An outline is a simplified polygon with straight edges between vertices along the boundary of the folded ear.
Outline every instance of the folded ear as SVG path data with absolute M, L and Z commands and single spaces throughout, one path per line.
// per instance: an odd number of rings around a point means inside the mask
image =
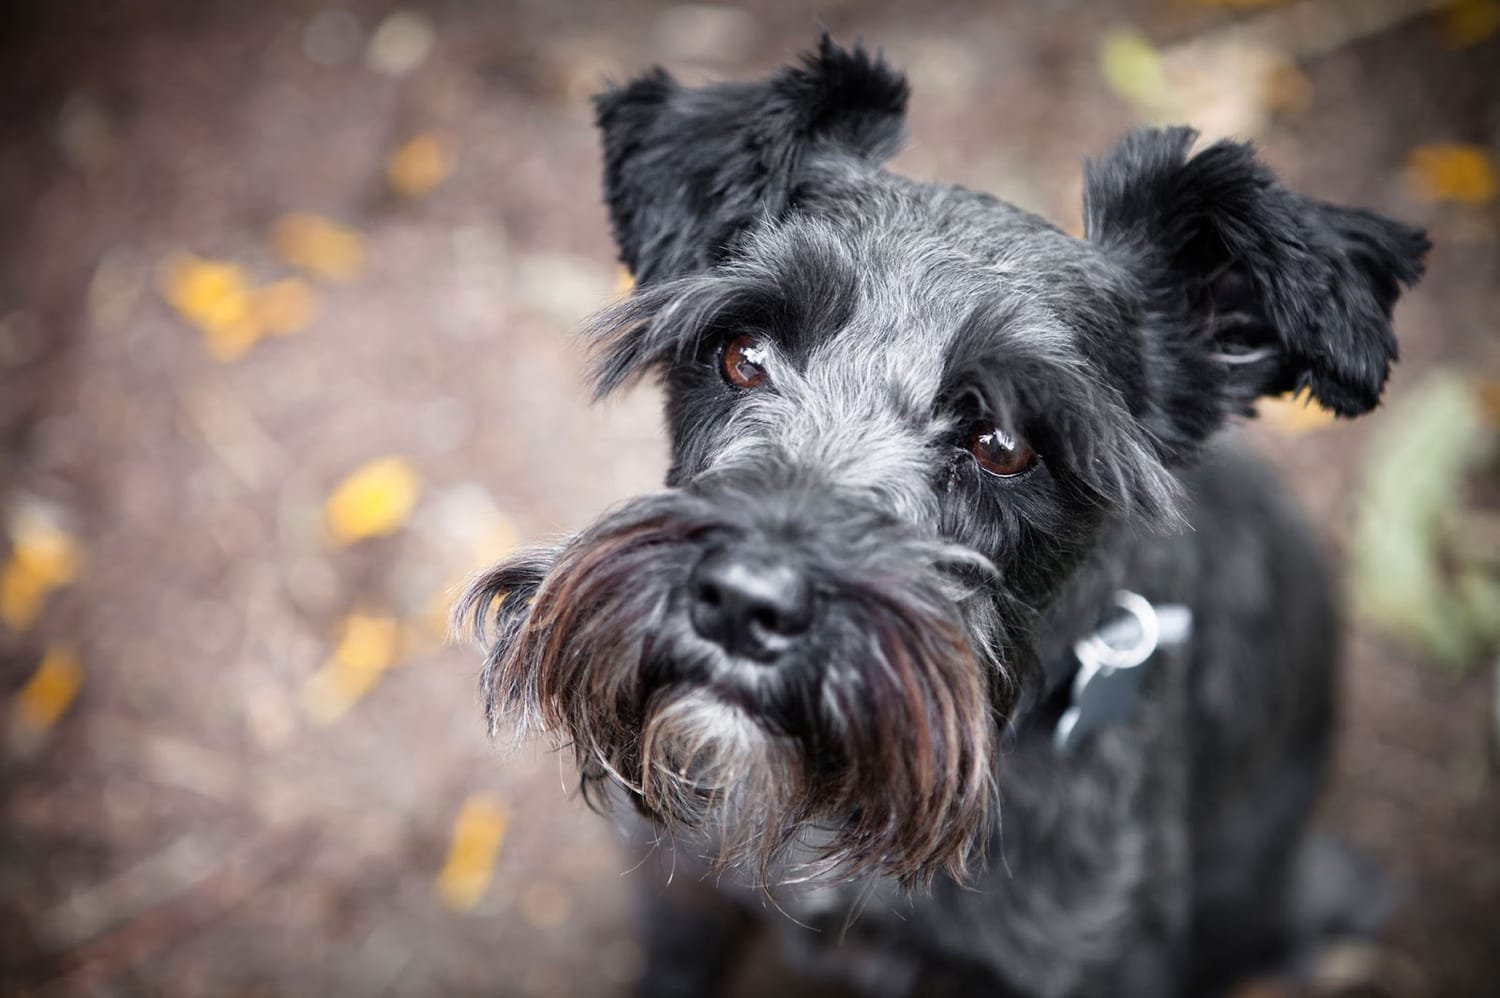
M 1085 201 L 1086 234 L 1130 270 L 1148 294 L 1147 362 L 1160 389 L 1158 438 L 1188 444 L 1212 432 L 1228 413 L 1248 412 L 1259 395 L 1305 389 L 1340 416 L 1358 416 L 1377 405 L 1397 350 L 1390 314 L 1403 286 L 1417 282 L 1429 244 L 1422 231 L 1368 212 L 1335 206 L 1289 192 L 1257 161 L 1250 145 L 1223 140 L 1188 158 L 1196 132 L 1180 128 L 1138 130 L 1086 170 Z
M 779 215 L 789 204 L 808 154 L 823 148 L 878 163 L 894 154 L 900 143 L 908 88 L 905 78 L 857 46 L 851 51 L 836 47 L 825 33 L 818 51 L 762 81 L 684 88 L 662 69 L 595 97 L 597 123 L 603 134 L 605 198 L 622 258 L 640 285 L 706 268 L 720 261 L 735 238 L 760 219 Z

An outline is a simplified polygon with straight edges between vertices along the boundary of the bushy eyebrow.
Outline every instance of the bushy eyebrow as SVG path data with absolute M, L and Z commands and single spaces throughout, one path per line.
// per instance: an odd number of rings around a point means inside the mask
M 1161 524 L 1175 521 L 1178 486 L 1152 447 L 1147 431 L 1129 411 L 1119 391 L 1078 352 L 1062 348 L 1062 340 L 1028 327 L 1014 305 L 1001 300 L 982 303 L 974 309 L 951 340 L 937 403 L 955 415 L 992 420 L 1008 429 L 1028 434 L 1049 465 L 1091 494 L 1112 504 L 1130 507 L 1150 521 Z
M 596 355 L 592 370 L 596 397 L 601 397 L 657 366 L 687 359 L 711 335 L 733 331 L 754 332 L 772 339 L 787 356 L 800 356 L 850 321 L 858 297 L 858 271 L 841 243 L 821 226 L 775 228 L 754 238 L 730 261 L 714 269 L 640 288 L 630 298 L 600 313 L 587 328 Z
M 688 358 L 712 332 L 744 325 L 759 326 L 773 313 L 775 303 L 757 283 L 721 274 L 698 274 L 652 285 L 598 314 L 586 329 L 594 354 L 591 372 L 596 398 L 601 398 L 657 366 Z

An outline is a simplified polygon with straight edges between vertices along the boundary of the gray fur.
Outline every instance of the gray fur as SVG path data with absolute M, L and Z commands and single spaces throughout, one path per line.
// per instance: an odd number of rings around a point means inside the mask
M 545 732 L 574 751 L 589 798 L 605 810 L 635 812 L 641 841 L 669 857 L 678 877 L 710 874 L 733 911 L 771 910 L 789 933 L 825 954 L 879 952 L 879 972 L 853 976 L 892 995 L 913 986 L 1034 996 L 1167 995 L 1208 992 L 1290 956 L 1344 926 L 1323 890 L 1315 930 L 1302 902 L 1304 828 L 1326 765 L 1338 618 L 1318 547 L 1262 468 L 1219 435 L 1260 394 L 1306 385 L 1345 415 L 1373 406 L 1394 353 L 1389 313 L 1401 286 L 1417 279 L 1425 239 L 1396 222 L 1290 195 L 1244 147 L 1223 143 L 1189 159 L 1186 131 L 1139 132 L 1089 170 L 1088 240 L 983 194 L 895 177 L 879 167 L 898 142 L 906 83 L 877 59 L 824 44 L 817 54 L 763 82 L 685 90 L 660 71 L 599 98 L 611 220 L 641 287 L 594 323 L 599 394 L 651 373 L 664 379 L 674 456 L 665 491 L 632 502 L 561 546 L 511 559 L 475 581 L 458 610 L 487 647 L 483 685 L 492 724 Z M 1048 718 L 1072 642 L 1095 628 L 1117 588 L 1192 607 L 1196 628 L 1187 646 L 1156 655 L 1137 711 L 1064 757 L 1053 750 Z M 681 885 L 665 887 L 647 909 L 645 995 L 706 995 L 722 980 L 743 918 L 702 911 Z M 707 556 L 774 563 L 811 612 L 763 658 L 744 658 L 690 614 L 720 596 L 697 582 Z M 986 473 L 969 444 L 997 428 L 1037 455 L 1017 472 Z M 728 343 L 743 345 L 760 379 L 736 385 L 722 369 Z

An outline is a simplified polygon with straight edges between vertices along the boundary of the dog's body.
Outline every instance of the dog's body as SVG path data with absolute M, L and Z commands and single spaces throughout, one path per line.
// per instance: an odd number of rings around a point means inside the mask
M 859 947 L 849 965 L 809 963 L 813 971 L 846 971 L 873 993 L 906 994 L 911 981 L 936 977 L 948 985 L 936 993 L 1145 996 L 1208 993 L 1245 972 L 1281 965 L 1322 940 L 1362 929 L 1370 913 L 1350 909 L 1378 893 L 1367 889 L 1329 898 L 1305 896 L 1305 863 L 1317 860 L 1318 840 L 1304 841 L 1304 823 L 1319 790 L 1329 743 L 1337 627 L 1330 579 L 1310 533 L 1260 463 L 1235 446 L 1219 446 L 1183 477 L 1191 532 L 1134 538 L 1109 552 L 1054 608 L 1049 652 L 1062 656 L 1119 587 L 1193 607 L 1196 626 L 1189 645 L 1157 656 L 1135 715 L 1066 757 L 1055 750 L 1051 725 L 1024 725 L 1000 761 L 1001 826 L 987 849 L 989 864 L 964 886 L 939 878 L 931 894 L 908 895 L 893 885 L 859 883 L 777 897 L 791 942 Z M 661 858 L 672 884 L 652 894 L 643 927 L 650 942 L 652 974 L 641 994 L 711 994 L 744 927 L 730 912 L 708 913 L 702 869 L 684 855 Z M 734 902 L 752 911 L 765 907 L 753 892 L 729 890 Z M 647 863 L 648 889 L 663 870 Z
M 1353 898 L 1309 888 L 1306 824 L 1327 760 L 1337 628 L 1332 588 L 1308 532 L 1258 464 L 1214 435 L 1262 394 L 1304 387 L 1344 416 L 1375 406 L 1396 350 L 1388 319 L 1401 285 L 1416 280 L 1426 242 L 1415 229 L 1285 192 L 1243 146 L 1223 142 L 1189 159 L 1190 131 L 1137 132 L 1088 173 L 1085 240 L 983 194 L 905 180 L 879 169 L 898 144 L 906 83 L 878 61 L 825 44 L 817 56 L 764 82 L 687 90 L 659 72 L 600 97 L 608 204 L 637 293 L 600 320 L 602 392 L 651 368 L 664 372 L 674 459 L 667 491 L 629 504 L 570 542 L 507 562 L 476 582 L 463 606 L 491 642 L 484 681 L 491 712 L 570 740 L 595 800 L 627 800 L 680 864 L 673 886 L 652 895 L 644 995 L 707 995 L 722 978 L 740 920 L 692 896 L 696 858 L 733 870 L 723 880 L 732 902 L 771 898 L 828 944 L 868 945 L 876 989 L 898 995 L 921 981 L 949 980 L 964 994 L 1165 995 L 1210 991 L 1359 922 Z M 1122 710 L 1059 750 L 1059 715 L 1085 693 L 1074 644 L 1097 629 L 1123 591 L 1190 612 L 1191 633 L 1151 654 Z

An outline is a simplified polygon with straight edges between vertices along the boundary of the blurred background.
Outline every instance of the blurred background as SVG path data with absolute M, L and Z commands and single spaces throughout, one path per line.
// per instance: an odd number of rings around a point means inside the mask
M 625 289 L 607 233 L 588 95 L 659 61 L 688 81 L 761 74 L 809 46 L 821 21 L 841 40 L 878 44 L 912 79 L 910 142 L 895 168 L 992 191 L 1079 230 L 1080 164 L 1137 121 L 1188 120 L 1210 135 L 1253 138 L 1291 187 L 1428 225 L 1435 241 L 1427 280 L 1398 310 L 1403 357 L 1380 413 L 1348 425 L 1290 401 L 1269 402 L 1248 436 L 1283 472 L 1345 566 L 1354 612 L 1338 769 L 1321 821 L 1377 856 L 1404 887 L 1377 972 L 1398 995 L 1500 994 L 1500 815 L 1494 641 L 1500 604 L 1500 480 L 1493 457 L 1500 414 L 1500 206 L 1500 2 L 1413 0 L 1066 0 L 676 4 L 631 0 L 511 3 L 305 0 L 12 0 L 0 12 L 0 653 L 4 765 L 0 790 L 0 994 L 623 994 L 641 966 L 627 898 L 632 875 L 611 830 L 571 795 L 559 759 L 538 745 L 504 753 L 486 740 L 476 693 L 477 654 L 442 643 L 453 584 L 514 546 L 582 526 L 610 502 L 658 483 L 665 464 L 654 388 L 589 409 L 573 328 Z

